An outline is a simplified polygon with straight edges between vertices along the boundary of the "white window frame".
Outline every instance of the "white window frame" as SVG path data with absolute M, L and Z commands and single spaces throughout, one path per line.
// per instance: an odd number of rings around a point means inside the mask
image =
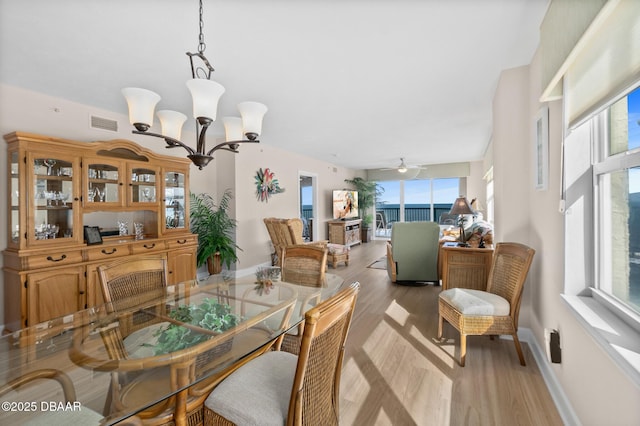
M 581 124 L 591 127 L 590 140 L 584 142 L 589 144 L 592 155 L 591 169 L 592 223 L 585 222 L 583 229 L 593 229 L 593 266 L 588 274 L 582 291 L 578 291 L 565 276 L 565 291 L 562 296 L 585 329 L 611 357 L 614 361 L 634 382 L 640 386 L 640 314 L 610 294 L 610 288 L 603 277 L 609 277 L 606 267 L 607 257 L 606 238 L 601 237 L 601 232 L 607 232 L 607 222 L 603 209 L 604 191 L 599 185 L 599 175 L 633 167 L 640 166 L 640 148 L 607 157 L 608 137 L 608 119 L 609 109 L 607 108 Z M 575 248 L 569 243 L 565 241 L 565 251 L 569 252 Z M 575 220 L 576 216 L 568 212 L 565 221 Z M 630 90 L 616 99 L 619 99 L 632 91 Z M 578 235 L 567 235 L 570 239 Z

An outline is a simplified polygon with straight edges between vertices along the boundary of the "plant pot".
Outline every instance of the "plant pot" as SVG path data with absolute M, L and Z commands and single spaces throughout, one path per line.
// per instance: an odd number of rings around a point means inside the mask
M 207 263 L 208 271 L 210 275 L 213 275 L 221 273 L 222 269 L 221 259 L 220 257 L 220 253 L 216 253 L 212 256 L 211 256 L 207 259 Z
M 370 227 L 362 227 L 361 230 L 361 239 L 363 243 L 366 243 L 372 240 L 372 228 Z

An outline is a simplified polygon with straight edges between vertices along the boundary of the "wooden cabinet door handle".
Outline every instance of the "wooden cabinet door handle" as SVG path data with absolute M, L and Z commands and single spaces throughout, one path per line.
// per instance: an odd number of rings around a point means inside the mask
M 110 250 L 109 252 L 104 249 L 101 250 L 102 253 L 106 255 L 110 255 L 116 253 L 117 251 L 117 249 L 116 248 L 112 248 L 111 252 Z
M 153 249 L 155 247 L 155 243 L 152 243 L 150 246 L 146 244 L 143 245 L 144 248 L 149 249 Z
M 55 259 L 50 256 L 47 257 L 47 259 L 48 261 L 57 262 L 61 261 L 65 259 L 66 259 L 66 255 L 64 253 L 60 258 L 56 259 Z
M 184 244 L 188 241 L 185 239 L 181 240 L 177 240 L 177 243 L 180 244 Z

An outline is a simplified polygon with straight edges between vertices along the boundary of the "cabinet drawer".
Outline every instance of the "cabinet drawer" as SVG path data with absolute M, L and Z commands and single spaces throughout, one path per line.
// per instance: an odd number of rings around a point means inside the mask
M 191 236 L 178 237 L 167 240 L 168 248 L 171 249 L 175 249 L 188 246 L 197 244 L 197 236 L 193 235 L 189 235 Z
M 121 245 L 103 246 L 93 248 L 89 248 L 86 250 L 87 256 L 87 260 L 101 260 L 110 259 L 122 256 L 128 255 L 129 253 L 128 245 L 126 243 Z
M 27 261 L 28 267 L 33 269 L 47 267 L 57 266 L 82 262 L 82 252 L 79 250 L 74 251 L 58 250 L 52 250 L 50 254 L 45 254 L 29 256 Z
M 165 245 L 164 241 L 160 240 L 150 240 L 148 241 L 141 241 L 131 244 L 131 250 L 132 254 L 137 254 L 152 253 L 165 250 Z

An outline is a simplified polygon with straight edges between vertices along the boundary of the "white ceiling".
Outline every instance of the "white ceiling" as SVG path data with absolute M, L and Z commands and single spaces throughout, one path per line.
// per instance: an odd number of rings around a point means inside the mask
M 217 116 L 236 115 L 235 105 L 244 100 L 260 101 L 268 105 L 261 142 L 351 168 L 394 167 L 402 156 L 409 165 L 464 161 L 481 159 L 491 136 L 491 100 L 502 70 L 530 63 L 538 43 L 539 27 L 549 0 L 204 0 L 204 31 L 207 56 L 215 68 L 214 79 L 226 87 Z M 184 83 L 191 76 L 186 51 L 196 52 L 198 39 L 198 0 L 0 0 L 0 81 L 58 97 L 126 114 L 126 104 L 120 93 L 121 87 L 136 86 L 154 90 L 162 96 L 158 109 L 178 109 L 190 115 L 190 98 Z M 216 123 L 213 134 L 223 134 L 221 123 Z

